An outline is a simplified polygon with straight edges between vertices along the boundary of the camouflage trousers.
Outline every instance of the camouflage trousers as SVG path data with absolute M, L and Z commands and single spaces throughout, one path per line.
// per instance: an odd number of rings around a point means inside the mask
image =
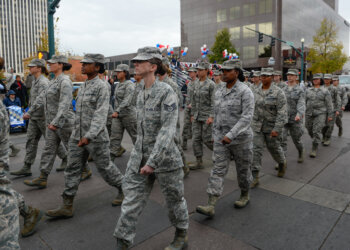
M 312 138 L 313 144 L 320 144 L 322 136 L 322 129 L 324 128 L 326 119 L 326 114 L 318 114 L 320 115 L 312 116 L 306 116 L 305 122 L 305 126 L 311 138 Z
M 301 138 L 303 134 L 303 125 L 302 121 L 298 122 L 290 123 L 285 124 L 284 128 L 283 129 L 283 133 L 281 143 L 284 153 L 285 156 L 287 156 L 287 147 L 288 131 L 290 135 L 292 139 L 292 140 L 298 151 L 298 152 L 302 152 L 304 150 L 304 146 L 302 140 L 301 142 Z
M 338 128 L 343 128 L 342 119 L 343 115 L 343 111 L 340 111 L 338 116 L 336 116 L 336 118 L 335 122 Z
M 272 157 L 277 163 L 284 163 L 286 159 L 283 150 L 281 146 L 281 135 L 280 135 L 276 137 L 271 137 L 269 133 L 258 132 L 254 132 L 253 145 L 253 159 L 252 170 L 253 176 L 260 171 L 262 163 L 262 155 L 264 150 L 264 146 L 266 142 L 266 146 Z
M 112 119 L 114 119 L 110 116 L 107 117 L 107 121 L 106 125 L 109 137 L 111 136 L 112 123 Z
M 68 144 L 68 143 L 72 130 L 71 126 L 66 128 L 59 128 L 55 131 L 49 130 L 51 129 L 46 129 L 45 145 L 41 157 L 40 167 L 40 171 L 48 175 L 49 175 L 52 169 L 56 156 L 59 147 L 61 142 L 64 147 L 64 148 L 67 152 Z
M 207 123 L 206 125 L 206 121 L 200 121 L 194 120 L 192 125 L 193 141 L 193 147 L 194 155 L 197 157 L 202 157 L 203 155 L 203 143 L 211 150 L 213 150 L 212 128 L 212 124 L 208 125 Z
M 42 136 L 46 137 L 46 132 L 45 134 L 46 129 L 45 120 L 33 120 L 31 119 L 28 126 L 27 133 L 26 150 L 26 154 L 24 160 L 25 163 L 32 165 L 34 162 L 36 157 L 38 146 L 39 141 L 41 137 Z M 63 160 L 66 156 L 66 151 L 62 145 L 60 144 L 57 151 L 57 155 Z
M 8 167 L 9 163 L 9 154 L 10 148 L 9 150 L 10 145 L 9 143 L 8 136 L 5 136 L 7 137 L 1 139 L 0 142 L 0 167 Z
M 19 211 L 18 202 L 17 198 L 22 195 L 20 195 L 8 185 L 0 184 L 0 244 L 0 249 L 8 250 L 21 249 L 18 240 L 19 232 L 20 228 L 19 223 Z M 16 194 L 15 196 L 16 192 L 18 196 Z
M 125 197 L 121 209 L 121 213 L 114 233 L 114 237 L 126 240 L 130 244 L 132 244 L 136 233 L 136 226 L 139 217 L 145 207 L 156 178 L 165 199 L 167 205 L 169 218 L 173 226 L 180 229 L 188 229 L 189 219 L 187 205 L 184 195 L 183 170 L 180 168 L 175 170 L 167 172 L 155 173 L 148 176 L 141 175 L 141 174 L 130 169 L 127 169 L 127 172 L 123 181 L 123 190 Z
M 253 158 L 253 145 L 252 141 L 243 144 L 233 145 L 224 145 L 220 142 L 214 142 L 213 159 L 214 165 L 209 178 L 208 182 L 207 193 L 211 195 L 220 196 L 222 195 L 224 184 L 224 178 L 228 171 L 231 159 L 232 157 L 235 162 L 238 182 L 239 186 L 242 191 L 248 191 L 251 180 L 252 182 L 251 166 Z
M 90 142 L 89 144 L 82 147 L 78 147 L 79 140 L 71 139 L 69 141 L 68 159 L 68 163 L 66 168 L 64 172 L 65 178 L 65 185 L 64 194 L 70 196 L 75 196 L 77 192 L 80 181 L 82 171 L 85 165 L 90 154 L 94 160 L 96 166 L 98 171 L 106 182 L 111 186 L 118 187 L 122 185 L 123 176 L 119 169 L 110 159 L 109 142 Z
M 184 122 L 182 134 L 182 138 L 184 142 L 187 142 L 188 139 L 192 139 L 192 131 L 191 114 L 191 109 L 190 109 L 186 107 L 184 113 Z
M 110 150 L 112 155 L 117 155 L 121 148 L 121 144 L 125 128 L 132 140 L 133 144 L 135 144 L 137 136 L 137 128 L 136 117 L 132 115 L 128 116 L 125 116 L 112 119 L 111 133 L 110 140 Z
M 335 114 L 329 117 L 332 117 L 332 120 L 330 121 L 328 121 L 328 117 L 326 117 L 325 121 L 325 125 L 322 130 L 322 134 L 324 138 L 329 138 L 327 139 L 331 138 L 331 137 L 334 127 L 336 116 Z

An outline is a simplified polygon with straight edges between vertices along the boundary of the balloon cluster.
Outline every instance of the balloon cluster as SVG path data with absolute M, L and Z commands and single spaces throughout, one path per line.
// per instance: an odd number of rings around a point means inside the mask
M 235 53 L 228 53 L 228 52 L 226 48 L 223 52 L 223 58 L 228 58 L 229 60 L 233 59 L 237 59 L 240 57 Z
M 207 45 L 205 43 L 201 48 L 201 52 L 202 58 L 205 58 L 209 52 L 209 49 L 207 49 Z
M 182 56 L 186 56 L 187 55 L 188 47 L 185 47 L 185 48 L 181 50 L 181 52 Z
M 169 45 L 166 46 L 158 43 L 156 46 L 158 48 L 162 50 L 164 50 L 164 49 L 169 47 Z

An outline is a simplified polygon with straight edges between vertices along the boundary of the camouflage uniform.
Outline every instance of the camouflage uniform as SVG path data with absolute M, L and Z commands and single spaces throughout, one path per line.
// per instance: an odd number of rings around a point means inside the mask
M 134 93 L 133 100 L 132 102 L 135 107 L 136 107 L 137 98 L 139 93 L 142 91 L 143 85 L 144 83 L 142 79 L 139 83 L 137 82 L 134 83 L 135 87 L 134 85 Z
M 341 108 L 345 108 L 348 102 L 348 97 L 346 88 L 343 86 L 338 85 L 336 88 L 337 88 L 338 94 L 341 100 Z M 339 110 L 339 114 L 340 115 L 336 116 L 336 120 L 335 122 L 337 126 L 341 129 L 343 128 L 342 121 L 343 114 L 343 110 L 341 109 Z
M 103 178 L 109 185 L 120 188 L 123 176 L 117 166 L 113 164 L 110 159 L 109 144 L 109 138 L 106 126 L 109 104 L 108 86 L 97 76 L 94 79 L 86 80 L 79 91 L 76 100 L 76 110 L 74 128 L 69 142 L 68 163 L 65 173 L 65 189 L 63 194 L 67 196 L 75 196 L 80 182 L 80 178 L 83 166 L 90 154 L 94 160 L 96 167 Z M 81 62 L 84 63 L 86 59 L 93 58 L 100 61 L 103 57 L 102 55 L 86 54 L 84 58 Z M 78 144 L 83 137 L 89 139 L 89 144 L 79 147 Z M 87 60 L 87 63 L 92 61 Z
M 305 112 L 305 94 L 303 90 L 297 85 L 290 87 L 286 85 L 286 87 L 282 87 L 283 90 L 287 99 L 288 121 L 285 125 L 283 131 L 283 136 L 281 145 L 284 151 L 285 156 L 287 156 L 287 143 L 288 131 L 293 141 L 298 151 L 300 156 L 304 150 L 303 142 L 302 144 L 301 138 L 303 134 L 303 119 Z M 300 117 L 300 121 L 295 121 L 296 116 Z M 293 71 L 289 71 L 288 74 L 291 73 L 296 73 Z
M 34 163 L 36 157 L 38 145 L 40 139 L 43 134 L 44 138 L 46 133 L 45 115 L 43 105 L 35 111 L 30 113 L 31 115 L 30 120 L 27 131 L 26 152 L 24 159 L 24 163 L 31 165 Z M 39 78 L 34 80 L 32 85 L 30 102 L 29 105 L 29 109 L 31 109 L 32 104 L 36 102 L 36 100 L 42 92 L 45 93 L 45 91 L 49 86 L 49 80 L 45 77 L 42 74 Z M 66 150 L 60 145 L 57 151 L 57 155 L 62 159 L 66 158 Z
M 323 137 L 324 141 L 326 141 L 330 139 L 332 134 L 336 118 L 336 112 L 341 110 L 341 101 L 337 88 L 332 85 L 327 86 L 325 85 L 324 84 L 323 88 L 327 89 L 331 95 L 331 97 L 333 105 L 333 111 L 331 115 L 327 117 L 325 126 L 322 130 Z M 332 121 L 328 121 L 328 117 L 332 117 Z M 327 75 L 326 73 L 325 78 Z
M 243 83 L 237 80 L 232 89 L 228 90 L 225 85 L 221 85 L 216 92 L 215 96 L 214 117 L 213 133 L 214 143 L 213 159 L 214 165 L 209 178 L 207 193 L 216 196 L 222 196 L 224 178 L 227 173 L 231 157 L 235 160 L 236 164 L 237 177 L 239 185 L 242 191 L 248 191 L 251 178 L 251 166 L 253 155 L 253 133 L 250 126 L 254 111 L 254 97 L 252 91 Z M 221 141 L 225 136 L 233 141 L 229 144 L 224 146 Z
M 121 148 L 121 144 L 125 128 L 131 138 L 133 143 L 135 143 L 137 131 L 136 130 L 136 112 L 135 107 L 132 103 L 134 98 L 134 91 L 135 93 L 134 84 L 130 80 L 126 80 L 126 81 L 118 83 L 115 89 L 115 101 L 114 112 L 118 112 L 118 117 L 112 119 L 112 131 L 110 139 L 110 150 L 112 156 L 116 156 L 120 154 Z M 117 71 L 123 71 L 124 64 L 120 64 L 116 70 Z M 126 65 L 128 71 L 128 66 Z
M 261 161 L 264 145 L 266 142 L 266 146 L 274 160 L 279 164 L 283 164 L 286 160 L 281 145 L 280 145 L 283 128 L 288 119 L 287 114 L 287 101 L 283 90 L 272 84 L 268 90 L 263 90 L 262 87 L 256 89 L 254 94 L 255 98 L 255 108 L 253 120 L 251 125 L 254 132 L 253 147 L 253 158 L 252 171 L 254 178 L 258 177 L 258 174 L 261 168 Z M 270 135 L 272 131 L 276 131 L 278 133 L 278 137 L 271 137 Z
M 166 201 L 169 212 L 169 218 L 171 222 L 176 228 L 187 230 L 188 226 L 188 214 L 186 201 L 184 197 L 183 172 L 182 169 L 183 164 L 179 150 L 175 145 L 176 125 L 178 118 L 178 107 L 177 96 L 168 84 L 156 80 L 149 89 L 143 89 L 138 96 L 137 105 L 137 140 L 134 148 L 131 153 L 123 183 L 123 189 L 125 196 L 122 206 L 121 213 L 114 235 L 117 238 L 128 242 L 128 245 L 132 244 L 135 235 L 137 220 L 145 206 L 155 180 L 157 179 Z M 154 168 L 154 173 L 150 175 L 146 176 L 140 174 L 140 168 L 146 165 Z
M 211 150 L 213 150 L 212 129 L 212 124 L 209 125 L 205 123 L 209 117 L 214 117 L 214 113 L 213 106 L 214 108 L 215 87 L 215 83 L 208 78 L 207 78 L 202 82 L 198 80 L 194 86 L 193 92 L 193 96 L 191 96 L 191 106 L 192 104 L 191 114 L 194 118 L 192 126 L 193 140 L 193 148 L 194 154 L 197 158 L 203 156 L 203 143 Z
M 326 89 L 321 87 L 317 88 L 312 87 L 307 89 L 306 92 L 305 103 L 306 101 L 306 113 L 305 126 L 311 138 L 312 138 L 313 144 L 317 146 L 321 141 L 322 131 L 323 127 L 325 126 L 326 118 L 333 115 L 333 106 L 331 97 L 330 93 Z
M 44 106 L 46 125 L 53 125 L 57 128 L 56 132 L 46 128 L 46 137 L 45 144 L 41 158 L 40 167 L 40 171 L 49 176 L 61 141 L 66 151 L 68 147 L 68 141 L 71 134 L 74 117 L 74 113 L 72 105 L 72 83 L 69 78 L 69 77 L 62 73 L 51 81 L 47 89 L 41 93 L 32 106 L 28 113 L 31 116 Z

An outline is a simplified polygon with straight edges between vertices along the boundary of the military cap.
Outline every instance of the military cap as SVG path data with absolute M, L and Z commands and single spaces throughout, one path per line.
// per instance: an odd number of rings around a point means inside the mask
M 193 67 L 191 67 L 186 71 L 189 72 L 197 72 L 197 69 Z
M 32 59 L 28 65 L 28 67 L 37 67 L 35 66 L 40 67 L 45 67 L 45 61 L 43 59 L 39 59 L 35 58 L 36 59 Z
M 167 57 L 163 57 L 162 60 L 162 64 L 168 66 L 170 65 L 169 59 Z
M 129 71 L 129 66 L 125 64 L 119 64 L 115 70 L 114 71 L 114 72 L 118 72 Z
M 85 54 L 83 59 L 79 62 L 84 63 L 100 63 L 104 64 L 105 63 L 105 59 L 103 55 L 101 54 Z
M 233 60 L 228 60 L 223 63 L 223 65 L 221 69 L 224 70 L 231 70 L 237 68 L 241 69 L 242 67 L 241 61 L 238 59 L 231 59 Z
M 66 56 L 62 55 L 53 55 L 52 58 L 47 61 L 49 63 L 68 63 L 68 58 Z
M 299 75 L 299 70 L 297 69 L 288 69 L 287 75 Z
M 282 76 L 282 72 L 281 71 L 277 71 L 277 70 L 273 72 L 273 75 L 276 76 Z
M 321 73 L 316 73 L 314 74 L 313 75 L 313 79 L 322 79 L 323 78 L 323 74 Z
M 198 63 L 197 69 L 203 69 L 201 70 L 209 69 L 210 65 L 209 63 L 205 61 L 202 61 Z
M 244 73 L 243 73 L 245 77 L 249 77 L 250 76 L 250 72 L 248 71 L 244 71 Z
M 146 47 L 138 49 L 137 54 L 137 56 L 130 61 L 147 61 L 152 59 L 153 58 L 157 58 L 161 60 L 162 60 L 162 58 L 161 51 L 156 47 Z
M 261 75 L 272 76 L 274 71 L 273 68 L 262 68 L 261 71 Z
M 223 73 L 222 72 L 218 70 L 214 70 L 214 72 L 213 70 L 214 76 L 219 76 Z
M 322 78 L 327 79 L 332 79 L 332 74 L 324 74 L 324 77 Z
M 337 75 L 333 75 L 332 78 L 332 80 L 336 81 L 339 80 L 339 76 Z
M 261 73 L 260 71 L 253 71 L 253 77 L 260 77 Z

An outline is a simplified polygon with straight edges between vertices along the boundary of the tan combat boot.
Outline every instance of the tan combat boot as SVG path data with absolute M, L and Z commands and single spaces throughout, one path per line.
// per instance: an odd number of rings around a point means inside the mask
M 329 146 L 331 142 L 330 140 L 331 139 L 327 137 L 326 139 L 325 137 L 325 140 L 323 144 L 323 146 Z
M 302 150 L 298 151 L 298 163 L 303 163 L 304 160 L 304 156 L 305 152 L 303 148 Z
M 121 147 L 119 151 L 117 152 L 116 157 L 120 157 L 126 152 L 125 148 Z
M 216 203 L 219 198 L 219 196 L 209 195 L 208 202 L 209 203 L 205 206 L 197 206 L 196 211 L 197 212 L 204 215 L 211 217 L 213 217 L 215 214 L 215 207 Z
M 253 173 L 252 171 L 253 179 L 253 180 L 251 184 L 250 183 L 250 188 L 255 188 L 260 184 L 259 181 L 259 173 L 258 171 L 254 171 Z
M 25 207 L 24 211 L 20 211 L 24 219 L 24 226 L 21 232 L 22 237 L 27 237 L 33 234 L 34 233 L 37 226 L 43 215 L 43 212 L 38 209 L 30 207 L 31 206 L 25 206 Z
M 81 174 L 81 181 L 84 181 L 88 179 L 92 176 L 92 172 L 91 170 L 86 168 L 87 167 L 84 167 Z
M 112 202 L 112 206 L 120 206 L 122 203 L 124 199 L 124 196 L 123 191 L 121 186 L 117 187 L 117 188 L 119 191 L 118 195 Z
M 46 188 L 47 184 L 47 181 L 48 175 L 42 172 L 38 178 L 31 180 L 24 180 L 24 184 L 28 185 L 29 186 L 38 187 L 40 189 Z
M 63 205 L 60 207 L 56 209 L 52 210 L 48 210 L 46 213 L 47 216 L 54 218 L 69 218 L 73 217 L 73 204 L 74 196 L 71 196 L 63 195 Z
M 65 159 L 62 159 L 61 165 L 57 168 L 56 169 L 57 172 L 64 171 L 67 166 L 67 157 L 63 158 Z
M 187 231 L 186 229 L 182 229 L 176 228 L 175 236 L 174 239 L 169 246 L 166 247 L 165 250 L 179 250 L 184 249 L 186 248 L 188 244 L 188 240 Z
M 241 191 L 240 199 L 236 201 L 235 200 L 234 207 L 237 208 L 243 208 L 248 204 L 250 199 L 249 196 L 249 191 Z
M 195 163 L 192 163 L 188 164 L 189 169 L 192 170 L 202 169 L 204 168 L 203 163 L 202 157 L 197 157 L 197 159 Z
M 189 175 L 190 171 L 190 170 L 186 164 L 185 162 L 184 165 L 182 169 L 183 169 L 184 174 L 184 178 L 185 178 Z
M 20 176 L 30 176 L 32 175 L 31 168 L 31 164 L 27 163 L 24 163 L 24 165 L 20 170 L 16 171 L 10 172 L 11 175 Z
M 281 178 L 284 176 L 286 169 L 287 162 L 285 161 L 284 163 L 280 163 L 279 166 L 278 172 L 277 176 Z
M 12 145 L 10 146 L 11 150 L 11 154 L 8 156 L 12 157 L 15 157 L 20 151 L 21 150 L 14 145 Z
M 314 143 L 313 142 L 311 153 L 310 151 L 310 156 L 311 158 L 315 158 L 317 154 L 317 152 L 318 144 Z
M 117 239 L 117 248 L 115 249 L 120 250 L 125 250 L 129 249 L 129 245 L 125 240 L 118 238 Z

